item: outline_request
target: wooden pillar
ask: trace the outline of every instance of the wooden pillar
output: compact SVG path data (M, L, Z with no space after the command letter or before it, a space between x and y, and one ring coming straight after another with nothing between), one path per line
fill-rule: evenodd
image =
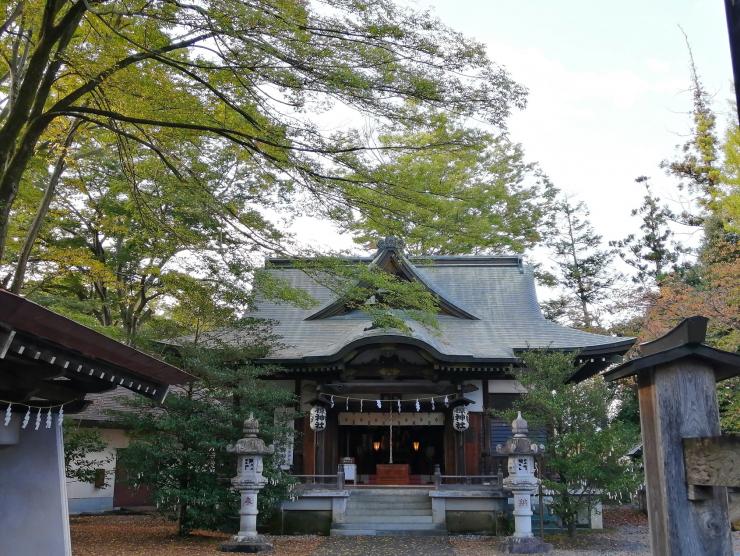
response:
M456 455L457 451L456 444L457 439L456 434L452 426L451 412L447 411L445 415L444 438L444 467L443 474L450 475L458 474L457 471L457 459Z
M490 395L489 380L482 380L483 390L483 410L482 428L483 442L481 456L481 474L489 475L495 473L491 466L492 460L492 452L493 448L491 444L491 433L492 425L489 410Z
M708 555L732 555L732 541L730 535L726 487L710 487L705 499L690 500L685 468L682 442L683 438L718 436L720 432L714 373L711 367L698 361L684 359L665 366L660 366L640 375L638 379L638 391L643 442L643 453L652 548L653 554L663 554L693 556Z
M317 434L310 427L309 417L304 417L303 420L304 425L303 430L303 473L308 475L317 474L315 457L316 455L315 439Z
M708 347L702 343L705 339L707 318L691 317L661 338L641 346L642 357L623 364L607 372L604 377L610 381L637 375L648 513L652 554L671 556L731 556L733 552L725 486L736 480L731 473L724 473L716 463L737 461L737 455L701 462L688 470L684 443L687 439L704 438L708 444L721 444L719 417L716 395L716 381L736 375L740 372L740 356ZM689 484L688 477L695 476L697 467L708 477L697 484Z
M483 413L471 412L469 415L469 421L470 425L468 430L464 433L465 443L465 470L464 474L473 475L481 474L480 471L482 436L481 435L482 431Z

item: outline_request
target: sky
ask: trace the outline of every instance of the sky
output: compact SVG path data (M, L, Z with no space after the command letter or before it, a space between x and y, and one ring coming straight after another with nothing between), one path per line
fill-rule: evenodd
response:
M509 70L515 80L529 89L528 108L514 113L508 125L512 138L523 145L529 159L538 162L559 189L576 200L584 200L590 210L592 223L606 241L619 239L638 228L639 222L630 216L630 210L639 206L644 191L633 181L637 176L648 175L657 194L677 208L682 200L673 181L658 167L661 160L672 157L689 132L691 107L689 57L683 31L688 37L700 78L712 96L721 127L731 118L732 72L723 0L653 0L609 2L581 0L407 0L414 9L431 9L446 25L485 44L491 59ZM350 248L350 239L338 237L329 224L302 220L296 226L302 239L318 247ZM696 243L699 238L683 237L685 241Z

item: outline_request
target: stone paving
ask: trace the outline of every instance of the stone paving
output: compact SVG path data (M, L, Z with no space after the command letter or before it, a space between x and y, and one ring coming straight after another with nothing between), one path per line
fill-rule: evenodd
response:
M415 537L387 536L370 536L368 537L328 537L313 554L313 556L444 556L455 556L455 553L447 537L441 536Z
M103 516L71 517L73 556L209 556L220 554L219 547L229 536L223 533L200 531L187 539L176 536L176 524L154 516ZM498 556L502 554L499 549L500 539L493 537L465 536L400 537L396 536L352 537L327 537L305 535L301 536L270 536L275 548L268 556ZM562 535L548 536L547 540L556 546L550 556L650 556L648 530L644 517L636 513L629 519L616 520L612 511L604 516L612 526L602 531L579 531L574 540ZM740 556L740 532L733 533L735 555ZM5 553L0 540L0 555Z

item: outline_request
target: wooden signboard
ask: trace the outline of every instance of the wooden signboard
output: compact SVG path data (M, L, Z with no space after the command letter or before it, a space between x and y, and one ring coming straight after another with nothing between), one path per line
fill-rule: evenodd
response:
M740 486L740 436L734 435L727 436L696 438L683 438L683 447L686 472L686 482L690 485L735 487Z

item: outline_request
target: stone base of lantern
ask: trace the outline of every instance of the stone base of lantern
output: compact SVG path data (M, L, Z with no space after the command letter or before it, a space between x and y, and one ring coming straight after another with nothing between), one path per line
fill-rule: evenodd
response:
M537 554L550 552L552 549L552 545L544 542L539 537L528 537L524 538L514 537L507 537L503 542L501 547L503 552L509 554Z
M274 547L263 537L259 535L255 537L250 537L240 541L233 540L221 545L221 551L224 552L247 553L255 553L271 551Z

